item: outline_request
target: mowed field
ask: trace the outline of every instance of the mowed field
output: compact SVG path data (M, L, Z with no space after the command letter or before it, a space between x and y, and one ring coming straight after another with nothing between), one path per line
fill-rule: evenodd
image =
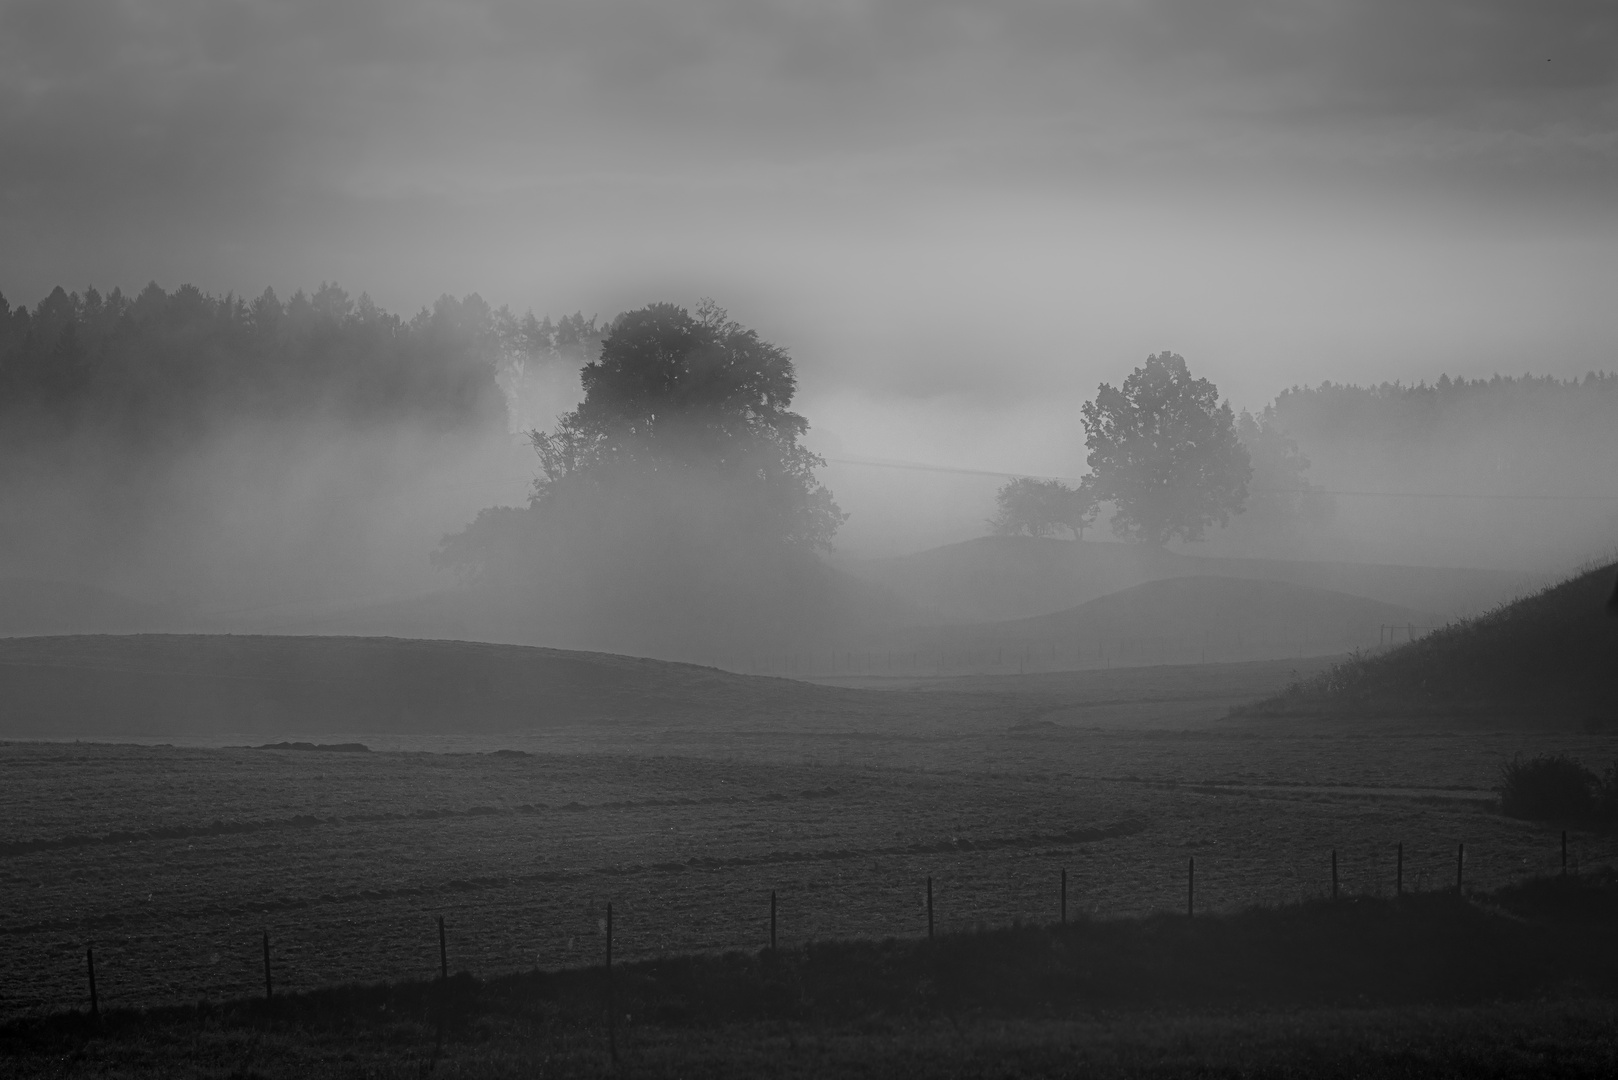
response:
M1470 732L1220 720L1233 702L1275 691L1293 675L1289 665L1210 666L910 683L894 693L900 720L873 728L864 708L844 722L824 706L800 724L775 713L753 725L730 713L710 725L684 712L676 722L595 720L523 732L478 735L296 733L319 742L366 741L372 752L23 741L0 744L0 1016L32 1015L84 1004L83 949L94 945L103 1008L229 998L262 992L260 933L270 932L276 984L284 989L429 976L437 970L437 916L446 919L450 968L481 974L597 963L606 903L614 904L617 954L626 960L693 951L755 950L767 943L769 892L778 892L781 942L925 934L924 882L933 877L939 931L1057 918L1059 870L1069 871L1069 913L1107 916L1184 909L1188 858L1195 857L1198 909L1223 910L1325 895L1335 848L1345 891L1387 894L1394 888L1394 844L1404 842L1406 887L1430 889L1453 885L1457 843L1466 843L1466 882L1485 888L1556 869L1557 833L1497 815L1491 789L1499 765L1518 753L1567 752L1593 765L1618 756L1613 736ZM1573 834L1575 866L1612 863L1611 839Z

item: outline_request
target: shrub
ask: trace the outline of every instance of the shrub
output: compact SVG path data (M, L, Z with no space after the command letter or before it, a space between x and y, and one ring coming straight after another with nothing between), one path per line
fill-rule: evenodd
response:
M1604 821L1618 821L1618 761L1604 771L1597 785L1594 798L1596 816Z
M1595 774L1565 755L1545 756L1541 755L1525 761L1519 757L1502 766L1499 791L1501 812L1512 817L1537 820L1589 818L1597 808L1597 787L1605 788ZM1618 771L1609 770L1609 774L1618 782Z

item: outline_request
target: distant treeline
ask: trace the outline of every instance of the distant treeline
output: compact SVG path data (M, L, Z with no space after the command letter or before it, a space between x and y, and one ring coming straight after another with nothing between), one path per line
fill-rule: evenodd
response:
M1472 380L1441 377L1435 384L1384 383L1367 387L1326 382L1317 387L1294 387L1279 394L1271 410L1278 425L1294 437L1319 465L1333 455L1321 452L1327 447L1354 445L1397 457L1401 467L1449 458L1466 473L1486 473L1499 481L1541 479L1573 465L1566 453L1609 447L1618 428L1618 374L1589 372L1582 380L1529 375Z
M0 577L97 582L205 606L233 587L230 603L246 607L288 590L383 589L382 578L419 564L443 531L432 507L479 480L509 475L512 423L559 409L528 407L529 387L572 384L601 336L596 322L577 315L553 322L493 309L477 295L443 299L405 319L329 283L283 300L268 288L256 298L210 294L188 284L168 292L154 283L136 293L56 290L30 310L0 299Z
M1445 374L1434 384L1383 383L1369 386L1324 382L1318 387L1293 387L1279 394L1273 408L1291 427L1325 437L1353 434L1358 437L1382 437L1404 441L1433 437L1436 422L1461 416L1471 423L1489 418L1507 420L1525 413L1556 412L1590 418L1610 416L1618 407L1618 374L1590 372L1582 379L1561 380L1553 376L1494 377L1490 379L1451 379Z
M152 283L138 294L54 291L31 311L0 298L0 424L15 441L93 430L129 447L179 440L216 420L319 415L345 423L408 420L441 430L504 423L506 402L499 379L527 361L582 351L600 339L595 321L572 315L556 323L493 309L475 293L461 300L446 296L408 320L380 309L363 293L356 302L336 284L324 284L309 296L300 290L283 303L270 288L255 299L212 295L186 284L169 293Z
M1384 383L1366 386L1331 382L1283 390L1243 434L1255 467L1248 512L1234 519L1225 539L1252 552L1384 562L1424 562L1439 565L1545 567L1578 560L1609 547L1618 515L1618 488L1610 464L1618 458L1618 374L1592 372L1580 379L1530 375L1481 379L1441 377L1434 383Z

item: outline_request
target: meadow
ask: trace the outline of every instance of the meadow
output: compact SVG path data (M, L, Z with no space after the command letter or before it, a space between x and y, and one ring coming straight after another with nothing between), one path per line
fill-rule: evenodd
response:
M781 946L847 939L913 938L926 934L925 881L932 877L939 933L1055 921L1061 870L1067 869L1069 915L1103 919L1185 910L1187 860L1195 858L1198 911L1225 912L1329 896L1333 849L1344 895L1389 896L1395 887L1395 845L1403 842L1406 890L1452 888L1462 841L1467 889L1494 889L1559 869L1558 832L1499 816L1492 789L1500 764L1518 753L1565 752L1591 763L1618 757L1618 739L1600 734L1471 731L1223 718L1231 703L1280 689L1297 667L1271 663L910 682L886 692L905 704L885 726L823 708L799 724L779 715L602 719L520 732L460 735L308 733L287 738L368 744L369 752L252 749L219 735L187 745L19 741L0 744L0 941L0 1019L38 1017L85 1004L84 948L94 945L102 1008L151 1007L261 993L261 933L270 933L275 984L290 993L339 984L429 978L439 966L436 918L445 918L450 969L478 976L585 966L600 960L605 904L614 904L617 955L627 961L761 948L768 940L770 891L777 892ZM1611 838L1577 831L1569 837L1573 868L1583 873L1618 861Z
M468 975L334 986L308 992L142 1010L124 1008L0 1022L0 1053L16 1077L226 1075L238 1077L543 1076L881 1076L885 1077L1184 1076L1609 1076L1618 1064L1612 996L1618 985L1618 891L1607 874L1536 880L1460 899L1453 890L1382 899L1323 900L1189 919L1181 915L1046 923L906 939L866 940L707 954L480 978Z

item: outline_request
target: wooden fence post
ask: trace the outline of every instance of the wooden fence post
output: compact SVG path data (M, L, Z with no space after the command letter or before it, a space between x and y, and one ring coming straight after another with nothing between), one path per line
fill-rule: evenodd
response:
M609 901L606 911L606 992L608 1019L609 1053L613 1063L617 1062L615 1028L615 1009L612 972L613 936L613 907Z
M99 1010L93 954L93 947L87 947L86 954L90 1003L90 1015L92 1019L98 1021L99 1017Z

